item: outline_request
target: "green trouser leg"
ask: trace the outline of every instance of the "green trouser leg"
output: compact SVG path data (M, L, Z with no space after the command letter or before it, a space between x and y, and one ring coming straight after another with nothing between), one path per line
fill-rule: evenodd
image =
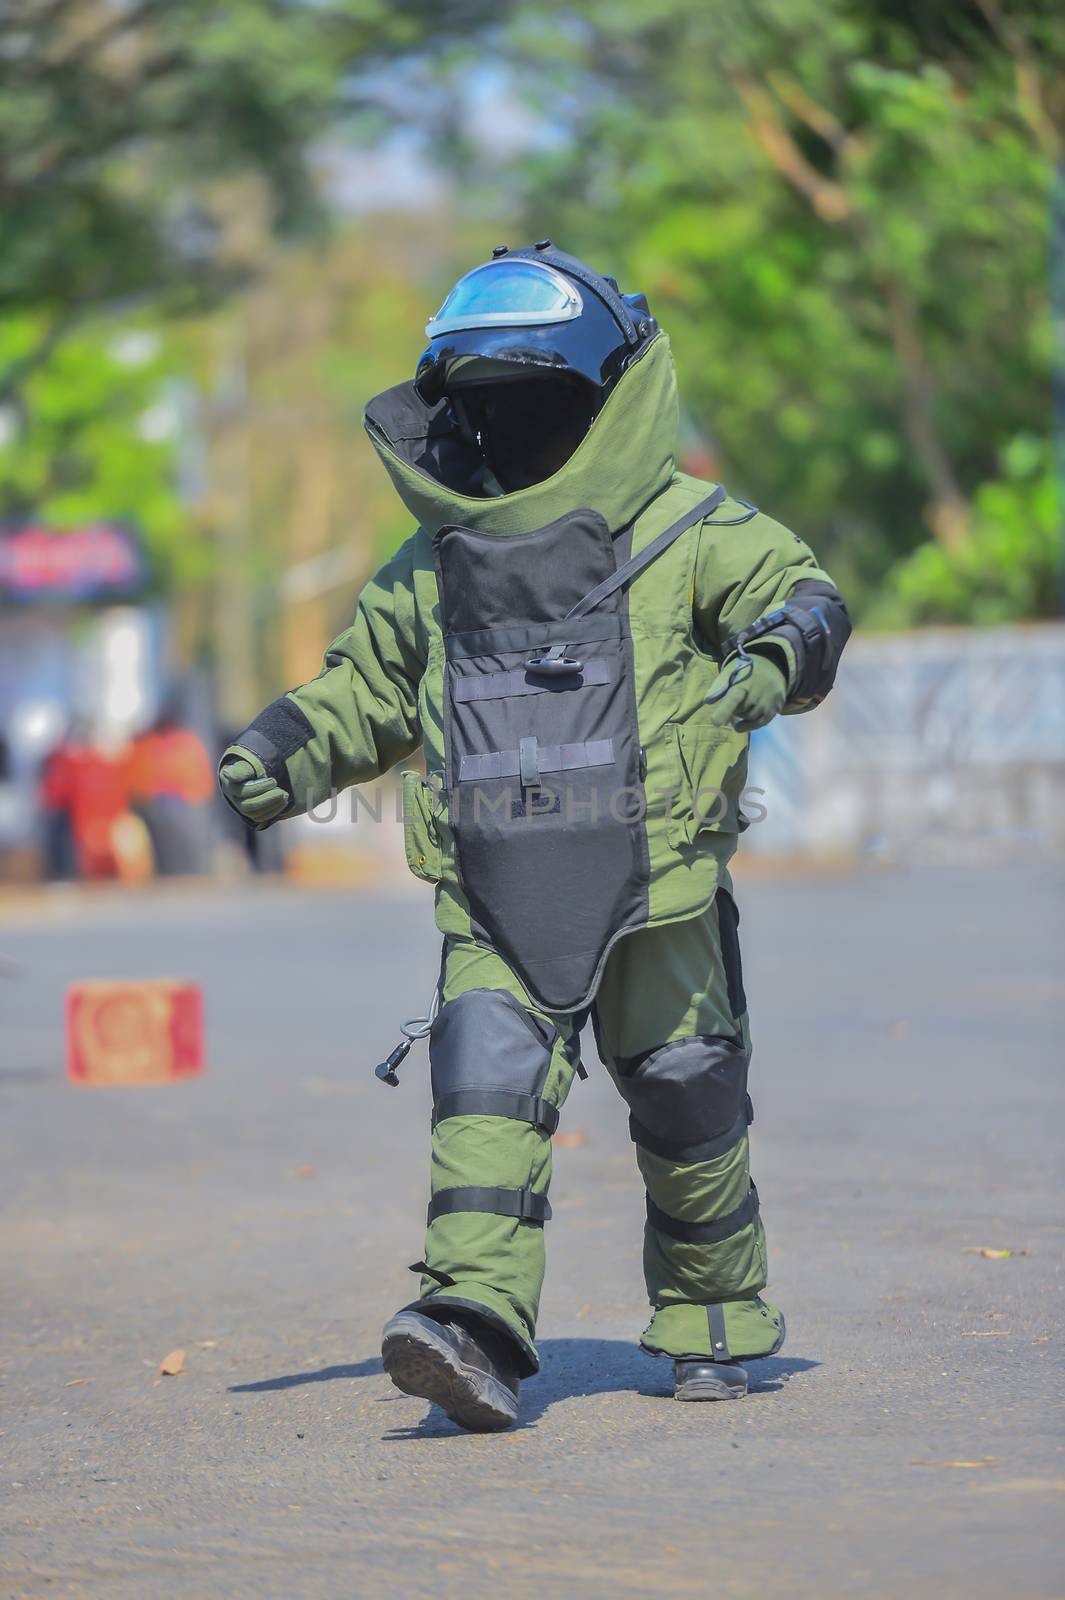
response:
M535 1371L538 1363L533 1340L545 1265L544 1227L541 1222L480 1209L460 1209L436 1216L428 1225L424 1261L432 1273L422 1278L422 1296L484 1308L493 1321L503 1324L525 1353L527 1371ZM552 1168L550 1131L510 1116L460 1113L438 1119L432 1134L431 1190L434 1201L447 1191L476 1188L547 1195ZM563 1106L576 1069L566 1045L572 1034L566 1018L550 1018L531 1005L519 981L499 957L467 940L448 939L445 949L442 1000L444 1006L475 990L502 990L516 998L530 1015L559 1030L549 1054L544 1050L544 1079L537 1092L551 1108ZM470 1062L470 1075L483 1084L507 1080L506 1071L495 1072L490 1063Z
M688 921L637 933L621 941L610 957L595 1007L599 1048L621 1094L660 1130L651 1148L637 1140L637 1160L649 1200L644 1249L645 1280L654 1315L642 1341L648 1350L673 1356L716 1354L706 1306L722 1304L729 1355L736 1358L770 1353L781 1337L780 1313L759 1298L766 1281L766 1242L751 1186L744 1088L750 1045L732 902L724 891L705 915ZM703 1129L695 1141L685 1115L700 1099L700 1072L727 1108L722 1129ZM680 1076L685 1077L687 1101L676 1099ZM644 1085L637 1100L632 1086L637 1080ZM730 1093L713 1086L723 1080Z

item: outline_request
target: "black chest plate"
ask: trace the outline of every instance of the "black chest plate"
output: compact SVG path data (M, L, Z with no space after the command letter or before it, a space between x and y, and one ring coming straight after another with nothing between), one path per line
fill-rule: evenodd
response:
M648 849L626 592L620 587L587 615L566 622L567 613L627 559L630 533L612 538L604 519L592 510L580 510L532 534L492 536L453 525L436 534L434 549L446 656L444 697L445 779L461 884L469 902L475 936L508 962L538 1006L554 1014L579 1010L593 999L610 944L647 921Z

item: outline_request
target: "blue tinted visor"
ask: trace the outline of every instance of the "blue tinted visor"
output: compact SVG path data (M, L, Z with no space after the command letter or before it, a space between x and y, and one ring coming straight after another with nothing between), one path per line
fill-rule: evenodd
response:
M583 302L576 288L563 274L544 263L532 260L514 259L493 261L477 267L458 282L425 330L430 339L461 330L535 326L561 323L580 317Z

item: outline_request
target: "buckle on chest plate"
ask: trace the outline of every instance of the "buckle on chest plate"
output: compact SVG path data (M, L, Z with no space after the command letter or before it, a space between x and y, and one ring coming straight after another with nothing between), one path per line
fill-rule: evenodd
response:
M584 662L567 657L566 653L568 646L563 643L554 645L539 657L529 657L525 663L526 670L548 676L555 677L576 674L583 670Z

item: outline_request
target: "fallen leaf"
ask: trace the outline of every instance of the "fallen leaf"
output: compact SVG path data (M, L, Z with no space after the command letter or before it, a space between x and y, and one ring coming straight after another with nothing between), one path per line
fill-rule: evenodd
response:
M962 1253L970 1253L977 1254L985 1259L992 1260L1006 1259L1012 1256L1027 1256L1029 1252L1025 1249L997 1248L983 1246L985 1247L962 1247Z
M90 1384L94 1381L92 1378L80 1377L64 1382L64 1387L71 1387Z
M1045 1335L1043 1336L1039 1336L1030 1342L1037 1344L1051 1341L1052 1336Z
M906 1019L898 1019L887 1024L884 1031L885 1037L891 1040L903 1041L909 1037L910 1029L910 1022Z
M552 1142L554 1145L563 1148L579 1148L585 1146L589 1141L589 1135L586 1129L577 1129L570 1132L554 1134Z
M219 1342L219 1341L212 1339L206 1339L204 1340L197 1341L197 1346L200 1348L207 1349L216 1348Z
M159 1366L158 1370L159 1376L176 1376L182 1374L186 1351L182 1348L177 1348L164 1357Z
M996 1464L994 1458L987 1457L977 1460L953 1460L935 1461L927 1459L919 1459L911 1460L910 1465L924 1466L942 1469L978 1470L992 1468Z
M312 1165L302 1165L291 1170L294 1178L301 1179L308 1179L316 1176L316 1167Z
M1009 1330L971 1330L969 1331L964 1331L959 1335L962 1337L1002 1337L1009 1336Z

